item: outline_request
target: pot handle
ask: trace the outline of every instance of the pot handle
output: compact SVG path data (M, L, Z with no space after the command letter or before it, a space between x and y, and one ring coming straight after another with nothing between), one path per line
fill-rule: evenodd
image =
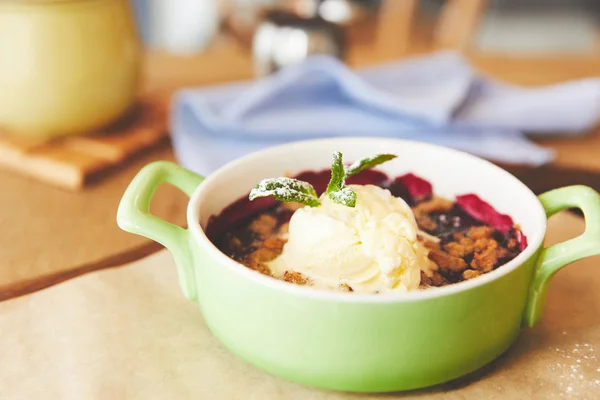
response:
M180 284L185 296L192 301L197 300L192 257L189 248L188 230L165 221L151 214L149 210L152 198L157 188L164 183L169 183L180 189L190 197L204 178L171 162L159 161L149 164L140 170L128 186L120 202L117 213L117 225L125 231L143 236L162 244L171 252L177 265Z
M524 315L524 326L533 327L541 318L550 281L554 274L566 265L586 257L600 254L600 194L588 186L576 185L552 190L539 196L540 201L546 212L548 218L559 211L570 208L580 208L584 215L586 227L584 233L577 237L561 243L542 249L538 259Z

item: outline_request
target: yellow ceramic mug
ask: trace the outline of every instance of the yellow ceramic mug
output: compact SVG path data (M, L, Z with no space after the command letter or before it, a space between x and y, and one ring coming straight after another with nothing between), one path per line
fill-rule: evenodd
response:
M131 106L137 93L139 83L141 50L130 5L127 0L7 0L0 3L0 129L22 136L39 139L84 133L97 129L115 120Z

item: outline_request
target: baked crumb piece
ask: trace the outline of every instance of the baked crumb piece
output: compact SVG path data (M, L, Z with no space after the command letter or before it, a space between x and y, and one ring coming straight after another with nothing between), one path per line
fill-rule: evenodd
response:
M429 275L422 271L421 272L421 286L428 287L437 287L446 285L449 282L437 271L431 271Z
M277 249L262 247L252 253L248 255L249 261L257 263L260 262L268 262L272 260L280 254L281 249Z
M243 245L241 241L238 237L234 236L231 236L229 239L228 244L229 248L234 252L239 251L243 249Z
M354 291L351 286L350 286L346 283L344 283L340 285L340 287L341 291L346 292L352 292Z
M243 264L245 265L249 268L258 272L265 275L272 276L271 272L267 265L265 263L259 262L247 261Z
M278 230L278 235L287 235L289 232L289 223L286 222L281 225Z
M418 215L420 216L415 215L417 224L419 228L423 230L428 232L432 232L436 230L438 228L438 224L428 215Z
M283 276L283 280L292 283L300 285L305 285L309 283L309 280L300 273L299 272L289 271L285 271Z
M496 241L492 239L479 239L475 240L474 245L473 244L474 251L479 253L484 251L485 250L489 247L493 245L492 243L494 243L497 245Z
M473 240L461 234L455 235L456 242L450 242L444 245L444 250L449 254L454 257L464 258L472 255L474 250L474 244Z
M438 197L434 197L428 201L424 201L418 204L414 207L413 211L415 215L425 215L437 212L446 212L450 211L453 207L453 202L447 199L442 198Z
M499 257L498 244L495 240L488 240L486 248L475 253L472 261L471 262L471 267L476 270L486 273L492 271L496 265Z
M271 275L271 272L266 263L273 260L275 258L282 252L281 248L275 248L261 247L256 250L245 257L244 262L245 265L252 269L260 272L267 275Z
M267 213L261 214L251 222L248 228L252 232L262 239L269 237L277 224L277 218L272 215Z
M439 242L429 241L427 240L422 242L424 246L424 247L430 250L440 250L441 247Z
M482 274L478 271L470 269L466 269L462 274L462 277L465 281L466 280L472 279L481 275Z
M301 208L305 207L305 205L301 203L291 202L284 202L280 204L279 208L286 211L293 212Z
M436 286L432 284L432 280L430 276L428 276L422 269L420 272L420 286L423 287Z
M275 250L276 250L280 253L277 254L280 254L282 250L285 243L285 240L276 237L272 237L272 238L267 239L263 242L263 246L268 249Z
M443 274L444 270L452 272L461 272L468 267L467 266L466 262L461 258L453 256L441 250L433 249L428 254L429 259L436 263L440 269Z
M520 251L520 244L516 238L509 238L507 242L507 249L511 251Z
M467 233L467 236L475 241L479 240L480 239L491 239L494 232L494 228L487 226L476 226L470 228Z
M517 254L515 254L511 253L511 251L504 247L500 247L500 245L497 249L497 254L498 260L503 260L509 258L511 259L515 257Z
M520 238L523 237L520 225L516 224L509 231L505 241L506 247L510 252L518 254L522 251Z

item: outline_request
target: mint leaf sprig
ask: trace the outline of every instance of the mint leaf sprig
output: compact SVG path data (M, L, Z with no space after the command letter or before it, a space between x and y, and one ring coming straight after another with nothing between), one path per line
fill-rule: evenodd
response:
M286 202L295 202L307 205L313 207L321 205L319 198L314 188L310 183L286 177L270 178L262 180L256 187L251 190L249 197L251 201L257 198L270 196L279 201Z
M391 154L380 154L370 157L366 157L355 162L349 166L345 170L345 174L346 178L350 176L354 175L364 170L373 168L374 167L396 158L398 156Z
M364 170L369 169L388 161L396 158L396 155L390 154L379 154L371 157L367 157L359 160L347 167L344 167L341 152L334 152L331 167L331 176L330 181L325 192L333 202L350 207L355 207L356 203L356 192L351 188L345 185L345 179ZM262 180L256 187L251 190L249 197L251 201L257 198L270 196L279 201L286 202L295 202L314 207L321 205L321 203L314 188L310 183L290 178L283 177L281 178L270 178Z

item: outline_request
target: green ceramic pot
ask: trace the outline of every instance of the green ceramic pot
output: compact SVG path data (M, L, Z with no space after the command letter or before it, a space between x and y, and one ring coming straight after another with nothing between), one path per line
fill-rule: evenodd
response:
M370 138L305 141L272 148L244 157L221 168L206 179L171 163L157 162L142 169L129 186L120 204L117 220L122 229L159 241L174 254L184 295L198 304L207 324L216 337L235 354L262 369L287 379L318 387L357 392L389 392L425 387L454 379L482 367L506 351L524 328L531 327L540 319L549 282L558 269L576 260L600 253L600 195L589 187L573 186L554 190L537 197L522 183L509 173L479 158L446 148L407 141ZM329 292L278 281L248 269L222 254L207 238L203 230L209 217L248 192L260 179L313 169L328 168L333 150L341 150L346 161L381 152L396 153L398 158L381 166L391 176L413 172L431 181L437 194L449 197L466 193L476 193L500 211L511 215L528 237L529 245L517 258L498 269L478 278L445 287L409 293L372 295ZM188 230L178 227L151 215L148 207L155 190L161 183L171 183L191 196L187 212ZM584 211L587 231L579 237L547 248L543 247L547 216L573 206Z

